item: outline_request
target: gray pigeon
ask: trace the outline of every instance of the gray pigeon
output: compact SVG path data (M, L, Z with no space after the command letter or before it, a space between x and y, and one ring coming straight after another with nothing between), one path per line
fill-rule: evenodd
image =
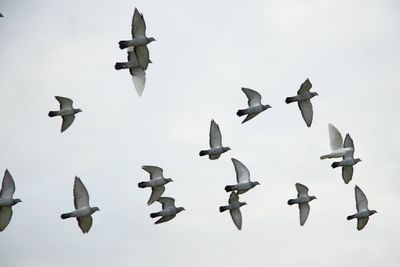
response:
M357 212L353 215L348 216L346 220L351 220L355 218L357 218L358 221L357 226L357 230L362 230L368 222L370 216L378 212L375 210L369 210L368 207L368 201L365 195L361 189L356 185L355 188L355 195Z
M71 99L64 97L57 96L55 97L60 104L60 110L58 111L50 111L48 114L49 117L60 116L61 116L63 120L61 130L61 132L63 132L70 127L70 126L73 122L75 118L75 114L76 114L83 111L82 110L73 108L73 102Z
M235 168L237 184L235 185L228 185L225 187L225 191L228 192L233 191L237 191L237 194L243 194L257 185L259 185L259 182L254 182L250 181L250 173L246 166L242 163L236 159L232 158L231 159Z
M157 201L161 203L162 205L162 210L158 212L149 214L151 218L153 218L157 217L161 217L160 219L155 222L155 224L158 224L166 222L172 219L180 212L184 210L186 210L182 207L176 207L174 203L176 203L174 199L170 197L160 197Z
M355 160L354 155L354 144L352 139L348 133L345 138L343 147L346 148L352 148L352 150L344 155L343 160L338 162L333 162L331 166L333 167L331 168L336 168L340 166L342 167L342 177L345 183L347 184L352 180L354 165L361 161L361 159L357 158Z
M261 102L261 98L262 98L260 94L254 90L247 88L243 88L242 86L242 90L246 95L248 99L248 104L249 108L243 109L237 111L237 115L240 116L247 115L247 117L241 122L244 123L250 120L256 116L260 113L271 107L270 105L263 105Z
M144 182L140 182L138 185L139 188L142 188L151 187L152 191L152 193L146 205L150 205L156 201L161 197L165 190L165 185L168 183L174 181L170 178L165 178L163 175L163 169L159 167L155 166L142 166L142 169L149 173L150 175L150 181Z
M4 230L8 225L12 217L13 212L11 207L20 202L23 202L19 199L13 199L13 195L15 191L15 184L13 179L11 175L7 169L6 170L3 179L2 183L2 187L0 193L0 232Z
M300 219L300 224L302 227L305 223L308 217L310 209L310 207L308 203L317 198L314 196L310 196L308 195L308 191L309 189L305 186L299 183L294 184L298 193L296 199L291 199L288 201L288 205L298 204L299 205Z
M308 127L310 127L312 123L313 117L313 108L310 99L319 94L315 92L310 92L312 85L308 78L301 86L297 93L297 95L292 97L287 97L285 101L288 104L293 102L297 102L302 114L302 116Z
M218 125L213 119L211 122L209 136L210 149L208 150L204 150L200 151L199 155L202 156L208 155L210 160L214 160L219 158L221 154L226 152L227 151L232 150L228 147L224 147L222 144L222 138L220 130Z
M75 177L73 190L74 200L74 204L75 210L69 213L65 213L61 215L61 219L65 219L73 217L76 217L78 222L79 226L83 233L88 233L92 225L92 220L93 220L91 215L95 212L101 210L97 207L90 207L89 202L89 195L87 190L79 177Z
M125 48L134 46L135 47L144 46L155 40L153 37L146 37L146 26L143 14L140 14L136 7L135 7L133 18L132 17L131 29L132 39L127 41L120 41L119 44L120 49L124 49Z
M239 195L234 192L233 191L230 195L229 200L229 205L225 206L220 206L219 209L220 212L223 212L229 209L231 217L238 230L241 230L242 226L242 217L240 209L240 207L248 204L245 202L239 202Z

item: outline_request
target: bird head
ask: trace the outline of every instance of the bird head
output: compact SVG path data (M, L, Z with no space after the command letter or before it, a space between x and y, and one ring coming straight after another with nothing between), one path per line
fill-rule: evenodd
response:
M245 202L240 202L239 205L240 203L240 207L248 204Z
M317 197L315 196L310 196L310 201L315 200L313 199L317 199Z
M178 207L177 209L177 213L178 213L185 210L183 207Z
M91 208L92 213L97 212L95 211L99 211L101 210L97 207L92 207L94 208Z
M273 108L271 106L267 104L268 105L264 105L265 110L266 109Z
M173 179L171 178L166 178L167 183L172 182L173 182Z
M20 202L22 202L22 200L20 199L13 199L12 201L12 205L14 205Z
M356 163L363 161L359 158L356 158L355 160L355 164Z
M260 185L260 183L256 181L257 182L252 182L250 183L254 186L253 187L257 185Z
M320 95L316 92L311 92L311 97L318 96Z
M83 111L80 109L75 109L75 111L74 109L75 113L78 113Z
M223 151L224 149L224 152L231 150L231 148L229 147L224 147Z
M155 38L151 37L147 38L148 43L153 42L151 41L156 41Z
M370 215L372 215L378 212L375 210L370 210Z

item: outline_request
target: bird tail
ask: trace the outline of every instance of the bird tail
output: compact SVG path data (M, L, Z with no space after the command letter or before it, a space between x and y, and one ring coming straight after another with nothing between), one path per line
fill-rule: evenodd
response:
M48 114L49 117L53 117L59 115L59 112L57 111L50 111Z
M204 156L208 154L208 150L201 150L199 153L200 156Z
M119 48L122 49L129 47L130 42L128 41L120 41L119 44Z
M148 186L148 183L146 182L142 182L138 183L138 185L139 188L144 188Z
M161 217L160 212L155 212L157 213L151 213L150 216L152 218L159 217L160 215Z
M333 162L331 165L332 168L336 168L340 166L340 162Z
M223 212L229 209L228 208L227 206L220 206L219 209L220 212Z
M225 191L228 192L233 191L235 186L233 185L228 185L226 186L225 187Z
M296 204L294 199L289 199L291 200L288 200L287 204L288 202L288 205L291 205Z
M329 155L324 155L320 157L321 160L325 159L330 158Z
M355 218L355 216L353 215L351 215L347 217L347 220L351 220Z
M126 63L117 62L114 67L115 67L116 70L125 69L129 68L128 67Z
M287 97L285 100L286 104L288 104L294 102L295 102L295 97Z
M61 215L61 219L66 219L72 217L72 213L65 213Z
M244 109L240 110L238 110L236 114L238 115L236 116L241 116L246 115L246 110Z

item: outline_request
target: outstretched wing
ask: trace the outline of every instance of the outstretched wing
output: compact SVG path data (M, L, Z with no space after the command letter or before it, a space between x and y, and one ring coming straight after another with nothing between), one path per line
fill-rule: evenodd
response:
M73 115L66 115L62 116L62 121L61 132L63 132L71 126L75 118L75 115L71 114Z
M234 165L236 174L237 183L245 183L250 181L250 173L246 166L238 160L234 158L231 158L232 161Z
M368 223L369 217L363 217L361 218L357 218L357 230L359 230L359 231L363 229L366 225Z
M343 147L346 148L350 147L351 149L352 147L352 151L347 152L345 156L342 158L347 159L349 159L354 157L354 144L352 139L349 134L346 134Z
M147 46L142 46L138 47L135 47L135 50L136 58L141 68L145 70L147 69L149 62L150 64L149 54L149 50Z
M310 209L310 207L308 203L302 203L304 204L299 204L300 221L300 225L303 226L305 223L308 217Z
M212 119L210 126L209 141L211 149L212 148L221 147L222 145L222 138L220 130L218 124L213 120Z
M134 13L132 20L131 27L131 31L133 39L142 37L146 37L145 33L146 29L146 27L143 15L139 13L139 12L136 7Z
M12 217L13 212L11 207L0 207L0 232L4 230L8 225Z
M164 216L160 218L160 219L155 222L155 224L158 224L166 222L174 218L176 215L171 215L167 216Z
M79 217L77 218L78 224L83 233L88 233L92 225L92 220L93 222L92 216L86 216L82 217Z
M312 104L310 100L305 100L303 101L298 101L298 105L301 112L303 118L306 123L307 126L310 127L312 123L313 117L313 108Z
M368 201L365 195L361 189L356 185L355 188L355 193L356 203L357 211L359 212L363 210L367 210L368 208Z
M248 99L248 106L250 107L257 106L261 105L261 100L262 96L257 92L254 90L247 88L243 88L242 86L242 91L244 92Z
M308 195L308 193L309 189L304 185L299 183L297 183L295 184L296 188L296 189L298 193L297 197L298 196L299 197Z
M159 186L155 187L152 187L152 192L150 197L147 203L147 205L150 205L159 199L164 192L165 191L165 187L163 186Z
M74 199L74 203L75 209L81 209L79 208L89 207L89 196L88 192L86 188L82 182L81 179L76 176L75 178L73 191Z
M352 179L354 169L353 166L344 166L346 167L342 167L342 177L345 183L348 184Z
M300 88L297 93L300 94L305 92L309 92L312 87L312 85L310 81L308 80L310 79L305 79L307 80L303 82Z
M232 191L229 197L228 203L231 204L236 203L239 201L239 197L238 194L233 191Z
M343 146L343 140L341 135L337 128L331 124L328 125L329 130L330 146L332 151L334 151L342 148Z
M8 169L6 169L4 175L2 183L2 188L0 192L0 197L4 198L11 199L15 191L15 184L13 179Z
M174 202L175 202L174 198L168 197L160 197L157 201L161 203L162 204L162 208L163 210L167 208L174 207L175 207Z
M65 97L57 96L54 98L56 98L60 105L60 110L65 109L69 109L71 108L72 110L73 101L70 99Z
M142 168L144 170L150 174L150 179L152 180L154 179L163 177L163 169L159 167L155 166L143 165Z
M241 212L239 208L235 209L231 209L229 210L230 212L231 217L234 223L238 229L239 230L241 230L242 226L242 217Z

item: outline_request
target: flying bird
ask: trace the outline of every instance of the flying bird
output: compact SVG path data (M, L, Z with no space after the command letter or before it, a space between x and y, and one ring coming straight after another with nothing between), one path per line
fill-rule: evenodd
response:
M120 41L119 44L120 49L123 49L129 47L136 47L145 46L151 42L156 40L152 37L146 37L146 26L143 14L139 13L139 11L135 7L133 18L132 17L131 29L132 39L130 40L124 41Z
M240 209L240 207L248 204L245 202L239 202L239 197L237 193L233 192L230 194L229 201L229 205L225 206L220 206L219 209L220 212L223 212L229 209L231 217L238 230L241 230L242 226L242 217Z
M361 189L356 185L355 188L355 195L357 212L353 215L348 216L346 220L351 220L355 218L357 218L358 222L357 223L357 230L362 230L366 225L368 222L369 218L368 217L378 212L375 210L369 210L368 207L368 201L365 195Z
M254 182L250 180L250 173L246 166L238 160L234 158L231 158L232 161L235 168L237 184L235 185L228 185L225 187L225 191L228 192L233 191L237 191L237 194L243 194L257 185L259 185L259 182Z
M61 132L63 132L70 127L70 126L73 122L75 118L75 114L76 114L83 111L82 110L73 108L73 101L70 99L65 97L57 96L55 97L60 104L60 110L58 111L50 111L48 114L49 117L60 116L61 116L63 121L62 123Z
M309 189L304 185L296 182L295 186L298 193L296 199L291 199L288 201L288 205L298 204L299 206L300 220L300 224L302 227L305 223L308 217L310 209L309 202L317 198L314 196L309 196L308 193Z
M245 109L238 110L237 113L238 116L242 116L247 115L247 117L241 122L244 123L250 120L262 112L271 107L270 105L264 105L260 102L262 97L259 93L254 90L247 88L243 88L242 86L242 91L244 92L248 99L248 105L249 107Z
M343 147L346 148L351 148L352 150L345 154L342 161L332 163L332 168L342 167L342 177L345 183L348 184L352 179L354 169L353 166L362 160L359 158L354 158L354 144L352 139L349 134L346 134Z
M75 210L69 213L65 213L61 215L61 219L68 219L66 218L76 217L78 222L79 226L83 233L88 233L92 225L93 220L91 215L95 212L101 210L97 207L90 207L89 202L89 195L87 190L81 180L81 179L76 176L74 182L73 192L74 198L74 204Z
M9 171L6 168L2 183L2 187L0 193L0 232L4 230L8 225L12 217L13 212L11 207L20 202L23 202L19 199L13 199L13 195L15 191L15 184L13 179Z
M298 91L296 96L291 97L287 97L285 101L288 104L294 102L298 102L299 109L301 110L302 116L308 127L310 127L312 123L313 117L313 108L310 99L319 94L315 92L310 92L312 85L308 78L305 82L303 82L299 90Z
M199 155L202 156L208 155L209 159L213 160L218 159L221 155L221 154L226 152L227 151L232 150L228 147L224 147L222 144L222 138L220 130L218 124L213 120L212 119L210 126L209 138L210 148L209 150L204 150L200 151Z
M352 147L343 147L343 140L342 136L336 127L331 124L328 125L329 131L330 145L332 153L327 154L320 157L321 160L329 158L336 158L345 157L347 153L351 152L352 151Z
M129 69L130 75L131 73L133 83L137 92L140 97L144 90L146 78L145 70L147 69L149 63L152 63L149 57L149 51L146 45L139 47L129 47L127 51L128 55L128 62L118 62L114 65L116 70L125 69Z
M151 187L152 191L151 195L146 205L150 205L156 201L161 197L165 190L165 185L168 183L174 181L170 178L165 178L163 175L163 169L159 167L155 166L142 166L142 169L149 173L150 175L150 181L138 183L138 187L141 188Z
M162 210L158 212L149 214L151 218L159 217L162 217L156 221L155 224L158 224L166 222L172 219L180 212L184 210L186 210L182 207L176 207L174 198L168 197L162 197L156 200L162 204Z

